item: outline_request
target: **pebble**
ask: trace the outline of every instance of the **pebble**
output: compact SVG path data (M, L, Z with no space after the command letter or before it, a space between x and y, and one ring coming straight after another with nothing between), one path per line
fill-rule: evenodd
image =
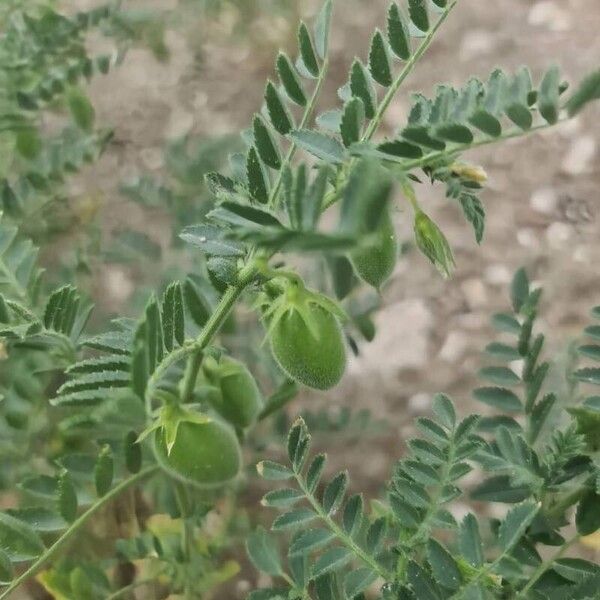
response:
M572 25L570 13L566 10L558 6L554 1L544 0L534 4L529 13L528 20L531 25L538 26L543 26L554 32L568 31Z
M573 261L585 264L590 264L592 259L592 250L590 247L581 245L576 247L573 253Z
M510 269L505 264L494 264L487 267L484 271L484 277L489 284L498 285L504 286L510 283L513 275Z
M520 377L522 374L524 366L524 362L521 358L517 360L512 361L509 363L511 370L512 370Z
M412 413L423 413L429 411L431 404L431 398L429 394L425 393L418 393L409 398L408 402L408 406Z
M150 170L156 170L161 169L164 165L164 155L163 150L159 147L151 147L147 148L143 148L140 152L140 156L145 167Z
M496 45L495 40L489 31L476 29L468 32L463 38L460 47L460 54L461 60L468 60L491 54Z
M536 233L533 229L529 228L524 228L517 231L517 240L519 244L527 248L534 249L539 248L540 244L538 237Z
M236 583L236 590L240 596L245 596L251 591L252 587L251 582L246 579L239 579Z
M563 171L568 174L573 176L582 174L590 168L590 164L596 153L596 142L594 138L590 136L583 136L573 141L563 161Z
M554 248L559 248L564 246L571 238L573 231L571 226L565 223L555 222L550 225L546 230L546 238L550 246Z
M541 188L534 191L530 199L530 206L536 211L542 214L548 215L554 213L558 204L558 197L554 189L550 188Z
M119 267L112 266L104 271L104 284L103 288L108 294L112 301L118 303L122 303L128 300L134 291L135 287L132 281L126 272Z
M194 115L191 113L180 108L175 108L171 112L166 132L167 138L178 138L188 133L192 128L194 121Z
M420 368L428 362L428 337L433 318L431 312L422 299L408 299L388 306L376 315L377 334L372 344L365 344L361 355L350 362L349 369L355 373L363 375L367 373L385 376L402 369L413 368Z
M472 513L472 508L468 506L468 505L464 503L457 502L450 505L450 511L454 518L460 523L468 514Z
M478 278L471 278L462 282L460 286L465 296L466 301L470 308L473 309L486 306L488 303L488 297L487 290L484 283Z
M459 361L464 356L465 352L469 346L469 338L463 331L453 331L448 334L440 351L439 355L441 359L447 362L452 363Z

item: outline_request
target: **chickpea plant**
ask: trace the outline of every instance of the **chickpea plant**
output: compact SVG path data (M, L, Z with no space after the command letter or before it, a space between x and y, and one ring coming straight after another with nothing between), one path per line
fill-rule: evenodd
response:
M199 260L195 272L150 298L140 319L117 318L100 334L85 333L92 304L70 283L46 293L32 246L15 220L0 222L0 332L10 363L22 365L43 401L52 445L31 446L38 460L18 487L22 504L0 513L0 598L6 598L34 577L59 598L121 598L149 582L183 598L199 598L235 573L235 566L217 564L211 546L226 546L221 538L198 539L203 520L217 501L230 500L247 470L242 450L256 424L281 411L302 385L319 390L329 390L344 377L347 344L356 350L358 336L373 339L372 309L359 300L366 287L380 291L394 270L400 247L391 215L396 191L412 209L416 245L444 276L450 276L455 263L448 240L418 200L423 179L442 186L473 228L477 242L483 238L485 214L480 195L486 177L482 168L461 161L462 152L553 126L577 114L588 102L600 98L600 70L590 75L569 95L557 67L551 67L536 86L527 67L510 74L495 69L486 82L471 78L462 88L439 85L433 98L414 94L409 118L390 139L377 139L382 120L395 96L459 3L452 0L410 0L390 5L386 32L375 31L366 63L356 58L339 93L341 107L315 114L329 67L328 40L334 2L326 1L313 26L299 25L297 61L281 51L276 60L277 80L266 83L264 105L242 136L247 151L231 155L229 174L210 173L206 179L216 201L204 221L180 232ZM286 481L285 487L268 493L263 503L285 510L273 524L274 531L293 531L283 563L273 536L260 528L247 539L252 562L275 579L275 587L251 591L252 600L367 598L592 598L597 591L598 565L565 554L576 541L600 528L597 484L598 398L579 399L576 382L600 384L597 367L581 366L569 375L569 399L542 390L550 364L540 361L544 339L533 332L539 296L521 270L513 283L513 314L496 315L493 323L516 336L515 344L493 343L487 353L499 359L525 362L521 375L504 365L483 368L480 375L492 385L475 390L476 399L503 412L500 416L459 418L450 399L440 394L434 404L435 418L417 422L425 437L408 441L409 455L397 463L383 498L367 505L359 494L343 502L349 479L340 473L318 493L325 456L309 459L310 435L302 419L293 424L288 440L289 466L262 460L257 471L266 479ZM280 372L265 397L249 368L216 339L238 304L246 301L264 325L266 345ZM138 530L105 548L105 528L96 547L85 540L111 503L135 499L137 488L145 491L145 513L176 516L176 522L134 520ZM448 508L466 492L458 483L476 464L491 476L471 492L478 501L514 504L501 520L470 514L458 523ZM325 257L330 283L315 291L290 264L289 255ZM10 119L23 124L34 106L16 85ZM71 109L78 121L92 113L86 101L71 98ZM34 140L29 124L15 131L21 151ZM338 207L335 229L321 227L321 215ZM135 563L145 567L126 579L119 567ZM597 344L581 347L584 357L599 359ZM598 340L598 327L592 325L585 333ZM573 533L572 507L577 506Z
M483 367L479 374L485 385L474 390L473 397L487 407L486 416L471 413L461 420L450 397L438 393L433 402L434 418L419 418L415 424L422 436L407 440L408 454L395 464L383 498L367 503L361 494L348 495L349 477L345 470L323 483L326 454L310 455L311 434L301 417L291 427L287 443L287 464L264 460L257 465L259 474L279 487L263 496L262 505L281 511L271 526L273 534L260 527L248 538L247 549L254 565L280 582L281 586L252 592L251 599L299 598L335 599L375 597L385 599L583 599L596 598L600 576L600 565L567 553L581 540L596 533L600 527L597 453L599 408L598 397L586 395L580 384L600 385L600 370L595 366L600 358L598 344L580 344L568 367L565 382L546 384L550 366L543 356L544 334L534 333L541 289L532 289L522 269L515 276L512 288L512 312L496 314L491 322L507 341L489 343L485 352L493 366ZM457 521L450 510L458 499L508 505L504 518L489 518L471 512ZM484 475L477 486L461 486L461 480L477 467ZM276 537L290 533L285 560L281 556ZM598 341L598 325L587 326L583 337ZM519 375L507 364L522 360L523 370ZM594 318L600 318L600 308L593 309ZM500 413L489 415L489 406Z

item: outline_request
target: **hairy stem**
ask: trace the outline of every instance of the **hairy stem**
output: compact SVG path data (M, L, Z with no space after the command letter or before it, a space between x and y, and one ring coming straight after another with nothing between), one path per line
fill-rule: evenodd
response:
M407 540L402 542L402 545L412 549L422 541L428 534L431 526L431 522L437 513L441 505L441 500L445 486L450 483L450 472L455 460L455 442L453 437L450 441L448 453L448 460L446 460L440 475L440 480L435 489L425 515L414 534L410 536ZM402 553L398 560L397 567L397 575L403 579L407 561L406 553Z
M334 533L338 539L352 551L356 557L360 559L381 577L388 581L393 578L392 574L387 572L376 560L367 553L349 536L342 530L339 526L323 509L319 503L306 487L301 477L296 474L295 477L299 487L319 517L329 528Z
M60 551L64 549L66 545L88 522L93 516L119 495L144 479L149 477L158 471L158 466L154 465L142 470L138 473L131 476L121 482L112 489L78 517L64 533L57 539L55 543L42 554L29 568L13 581L0 595L0 600L7 598L10 594L27 580L35 575L49 562L57 556Z
M445 21L456 4L458 0L454 0L444 11L438 20L428 33L415 52L406 63L387 91L377 109L376 113L365 132L361 138L360 142L367 142L371 140L380 126L385 115L391 103L401 86L414 69L419 60L425 53L430 46L436 34ZM343 166L339 171L335 188L332 192L325 197L323 204L323 210L327 209L339 199L347 183L348 177L355 160L354 158L349 163Z
M140 587L153 583L157 577L153 577L151 578L141 579L130 584L126 586L115 592L106 598L106 600L119 600L127 596L131 592Z
M193 394L195 387L195 385L203 359L203 355L201 350L197 350L189 356L184 377L181 398L181 402L184 403L189 402Z
M314 91L305 109L300 123L298 129L302 129L306 127L312 115L327 75L329 64L327 57L323 63ZM276 181L269 198L268 206L276 208L277 206L283 180L283 175L286 167L290 164L294 157L297 150L297 145L292 142L279 171Z
M438 160L471 150L477 148L512 139L525 136L529 134L556 126L557 124L542 123L525 130L518 128L514 128L503 134L498 137L487 137L478 139L468 144L462 144L455 148L432 152L418 159L409 160L398 158L390 157L387 161L399 164L403 171L409 171L429 164Z
M404 67L395 79L382 100L373 119L371 121L362 141L370 141L379 127L386 112L399 89L408 76L411 74L419 60L423 56L430 46L436 34L448 17L452 10L456 5L458 0L454 0L445 9L435 24L429 31L417 49L411 56L406 63Z
M146 393L146 404L148 415L152 409L152 397L157 385L170 367L191 354L200 354L200 358L191 358L188 364L184 381L183 400L189 399L194 388L201 362L201 351L208 345L219 330L230 313L237 300L249 283L256 275L256 267L252 264L251 260L255 253L254 248L249 251L247 268L241 272L238 285L229 287L223 295L219 303L196 340L169 354L157 367L148 382ZM301 129L307 126L312 116L328 72L329 62L327 56L323 62L314 91L304 111L299 127ZM290 147L281 167L274 186L270 195L268 204L271 208L277 206L282 187L284 170L294 158L297 148L296 143L291 143Z
M193 525L189 519L191 511L189 494L187 489L183 483L179 482L175 482L175 489L176 497L182 523L182 548L186 562L191 562L193 555L193 540L194 536ZM185 591L184 595L185 599L193 597L192 583L186 575L184 586Z
M398 170L404 173L435 163L439 160L452 158L470 150L504 141L521 137L556 126L546 123L541 123L527 130L516 128L512 129L498 137L487 137L478 139L469 144L463 144L443 150L431 152L417 159L412 159L408 160L400 157L395 157L391 155L387 155L385 159L388 163L395 165ZM325 210L337 202L343 192L347 177L343 176L336 188L326 195L323 204L323 210ZM349 172L350 163L346 166Z
M552 557L541 563L533 573L525 587L523 588L515 598L515 600L527 598L527 594L548 569L550 569L554 563L556 561L562 557L570 547L580 539L580 535L577 534L563 545Z
M227 288L215 309L197 338L166 356L156 369L148 381L145 395L148 415L152 413L152 401L155 390L166 373L172 366L190 355L199 354L207 347L218 332L229 315L237 300L256 275L256 269L252 263L242 270L237 284ZM184 389L193 390L199 370L200 364L195 368L189 368L186 374Z

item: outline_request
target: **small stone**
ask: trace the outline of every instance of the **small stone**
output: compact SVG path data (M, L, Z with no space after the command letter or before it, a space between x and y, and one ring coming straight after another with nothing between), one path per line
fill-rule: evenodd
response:
M190 132L194 123L194 116L193 114L182 109L176 108L171 113L166 133L169 138L178 138Z
M520 377L521 377L523 370L524 366L524 362L521 358L517 360L512 361L509 363L511 370L512 370Z
M558 197L554 189L550 188L540 188L533 193L530 199L530 204L533 209L538 212L547 215L554 213L558 204Z
M570 239L572 235L572 227L566 223L556 222L550 225L546 230L546 238L550 246L555 248L559 248L565 245Z
M590 264L592 259L592 255L591 250L588 246L577 246L573 254L573 261L585 264Z
M386 307L378 313L375 320L377 331L375 339L369 344L362 345L361 354L349 363L349 370L362 376L368 373L373 376L379 376L384 377L403 369L420 368L426 364L428 359L428 340L429 332L433 322L433 317L425 302L420 299L407 299Z
M410 410L414 413L423 413L429 410L431 405L431 398L429 394L425 393L418 393L408 399L408 406Z
M239 594L244 596L248 595L246 594L251 591L251 584L248 580L242 579L244 580L238 580L236 583L236 589Z
M208 104L208 100L209 98L207 92L199 92L195 94L193 101L193 105L196 110L200 110L205 108Z
M472 510L467 504L458 502L454 503L450 506L450 511L453 517L459 522L463 520L466 516L472 512ZM465 481L461 478L461 482Z
M472 30L463 37L460 47L460 56L462 60L467 60L487 55L493 51L496 44L494 38L490 32L485 30Z
M453 331L448 334L439 354L441 359L447 362L452 363L459 361L463 356L469 345L469 338L461 331Z
M455 324L460 327L472 331L479 331L487 325L489 320L489 315L485 312L471 312L459 315L455 319Z
M495 285L504 286L510 283L512 279L512 274L510 270L505 265L501 264L495 264L487 267L484 272L484 277L488 283Z
M519 244L527 248L535 249L539 247L540 243L538 237L536 233L533 229L529 228L522 228L517 233L517 240Z
M569 12L562 8L552 1L545 0L536 3L530 10L528 20L531 25L548 27L551 31L558 32L570 30L572 24Z
M563 170L568 174L573 176L582 174L590 169L591 163L596 153L596 142L594 138L590 136L583 136L573 141L563 161Z
M164 157L162 149L158 147L152 148L145 148L140 151L140 156L143 162L147 169L152 170L158 170L164 166Z
M128 300L133 293L135 288L134 284L126 272L118 266L111 266L104 271L104 282L103 289L113 302L122 303Z
M469 307L472 309L479 307L486 306L488 301L487 291L485 285L481 279L477 278L472 278L466 280L461 283L461 288L464 294Z

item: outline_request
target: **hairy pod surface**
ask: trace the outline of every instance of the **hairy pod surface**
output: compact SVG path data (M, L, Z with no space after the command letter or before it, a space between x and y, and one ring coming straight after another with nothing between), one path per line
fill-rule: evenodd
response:
M314 389L325 390L332 388L341 380L346 366L346 355L341 328L336 316L319 305L308 304L309 317L313 323L317 336L310 330L301 314L294 310L288 312L277 322L270 335L272 353L282 370L296 381Z
M263 406L263 399L255 379L244 364L231 358L222 358L218 364L212 359L208 359L205 372L209 381L221 392L210 396L209 400L214 409L227 421L237 427L247 428L255 422Z
M386 212L379 229L374 235L374 242L363 248L359 248L350 254L350 259L355 270L359 277L374 288L379 289L391 276L396 265L398 253L398 244L396 235L390 215Z
M175 440L169 454L167 449L165 428L158 428L154 436L154 450L159 465L172 476L202 488L209 488L221 486L236 477L241 467L241 449L234 431L230 426L216 418L211 418L204 423L185 421L179 423Z

